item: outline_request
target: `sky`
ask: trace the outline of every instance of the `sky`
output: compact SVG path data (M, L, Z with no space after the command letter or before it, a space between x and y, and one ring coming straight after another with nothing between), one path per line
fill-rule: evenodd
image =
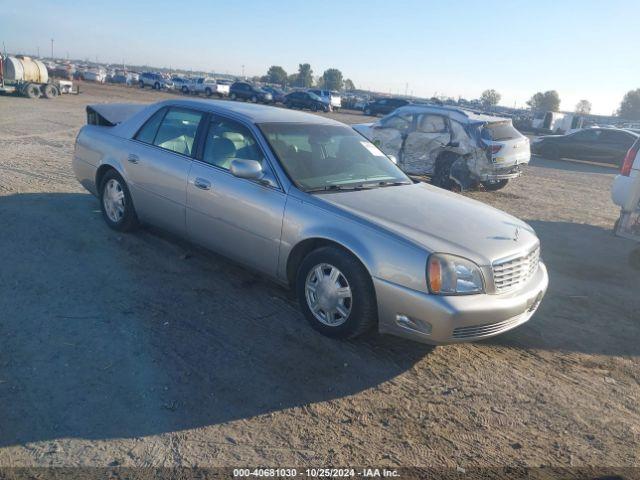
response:
M0 0L0 39L8 52L49 55L53 38L55 56L111 62L200 70L233 74L264 75L270 65L280 65L293 74L301 63L310 63L316 76L328 68L338 68L360 88L395 94L478 98L483 90L493 88L502 95L502 105L522 107L536 91L557 90L562 101L561 110L573 111L579 99L588 99L593 105L592 113L611 115L618 107L625 92L640 87L640 63L638 59L638 26L640 22L640 1L548 0L525 1L467 0L324 0L320 1L292 0L191 0L184 2L159 0L59 1Z

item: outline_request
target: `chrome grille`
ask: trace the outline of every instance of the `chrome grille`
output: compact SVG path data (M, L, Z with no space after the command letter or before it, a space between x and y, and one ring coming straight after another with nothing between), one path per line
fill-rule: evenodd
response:
M519 257L494 262L492 266L494 283L496 292L501 293L514 289L528 280L535 274L538 268L540 252L539 246L529 253Z
M490 324L455 328L453 331L452 338L459 339L463 339L481 337L499 333L519 323L522 317L520 315L501 322Z

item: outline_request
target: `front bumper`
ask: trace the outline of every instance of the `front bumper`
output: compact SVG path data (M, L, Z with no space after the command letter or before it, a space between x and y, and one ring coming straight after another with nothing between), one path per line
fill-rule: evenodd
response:
M545 266L541 261L538 270L534 276L518 290L510 293L492 295L438 296L412 290L378 278L373 278L377 297L380 333L386 333L429 344L442 344L466 342L484 339L503 333L528 321L535 312L548 287L548 274Z

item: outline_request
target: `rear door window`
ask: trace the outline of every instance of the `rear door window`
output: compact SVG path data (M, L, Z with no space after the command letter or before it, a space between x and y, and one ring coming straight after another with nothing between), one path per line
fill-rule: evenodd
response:
M143 126L138 132L135 137L136 140L149 144L153 144L154 139L158 130L160 124L166 112L166 108L162 108L148 119L146 123Z
M180 108L170 108L161 123L153 142L154 145L183 155L192 156L195 138L203 113Z
M520 137L522 135L513 126L510 122L500 122L498 123L491 123L487 124L483 127L481 135L484 140L497 141L503 141L512 140Z
M416 131L423 133L445 133L448 131L446 122L444 117L438 115L424 114L419 116Z

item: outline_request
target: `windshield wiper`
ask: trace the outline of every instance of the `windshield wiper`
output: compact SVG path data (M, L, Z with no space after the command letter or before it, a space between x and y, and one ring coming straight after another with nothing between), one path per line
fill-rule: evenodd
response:
M381 187L392 186L410 185L411 183L412 182L400 181L379 181L381 182L377 182L377 185Z
M340 191L346 191L363 190L371 187L366 187L361 184L351 185L337 185L328 185L319 187L315 187L304 190L308 193L315 192Z

